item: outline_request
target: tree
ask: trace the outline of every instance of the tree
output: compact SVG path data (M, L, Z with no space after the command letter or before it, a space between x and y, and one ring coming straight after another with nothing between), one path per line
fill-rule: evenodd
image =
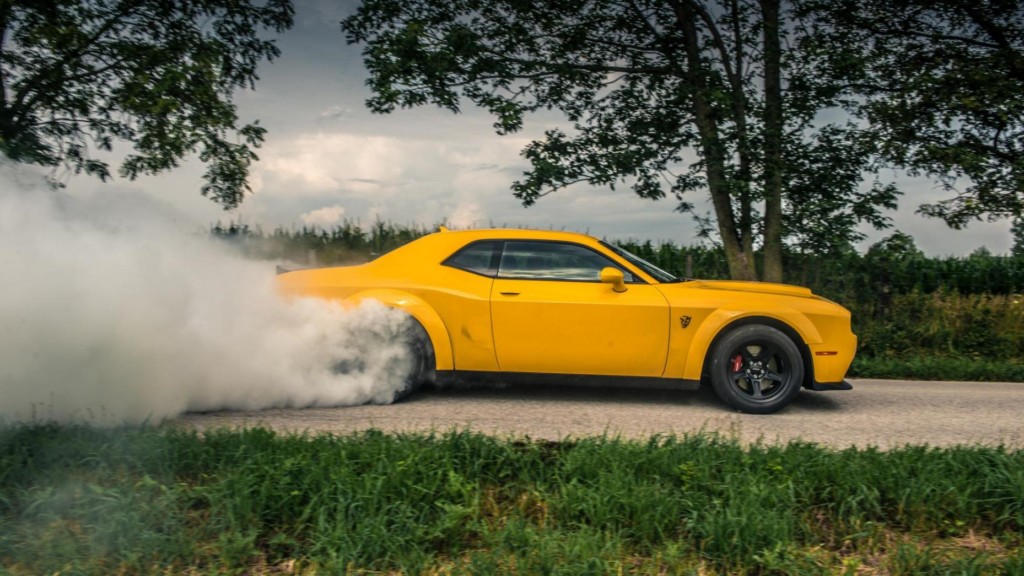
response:
M1015 218L1011 228L1011 232L1013 236L1014 242L1011 248L1011 255L1018 258L1024 258L1024 219L1020 218Z
M1024 211L1024 4L1016 0L801 0L800 11L812 31L805 49L817 52L819 74L840 80L848 94L856 95L848 109L875 127L885 157L895 165L938 178L952 192L966 179L966 185L952 198L920 206L921 213L943 219L951 226L959 229L973 220L1020 216Z
M350 43L362 43L373 95L367 103L374 112L389 113L397 108L434 104L458 113L464 98L494 114L499 135L522 129L525 114L545 107L561 110L573 125L571 132L552 130L523 150L532 167L512 189L525 206L548 194L580 182L613 187L626 182L641 197L657 199L674 194L682 211L693 209L685 194L705 188L711 197L718 230L733 279L755 279L754 235L761 233L764 259L763 279L781 282L783 243L787 235L783 215L789 188L787 171L797 163L806 171L809 158L793 158L813 145L813 121L820 110L837 104L839 90L818 79L802 79L803 59L790 57L782 47L800 30L784 23L789 14L777 0L764 0L752 6L748 1L722 0L712 6L696 0L597 0L592 2L488 0L368 0L341 25ZM833 207L847 211L861 182L857 178L852 187L833 191ZM875 205L862 204L854 219L887 224ZM870 155L859 157L861 171L873 169ZM847 132L859 130L855 125L840 125L833 128ZM830 171L830 166L815 165L812 169ZM815 159L830 160L831 156L819 153ZM763 215L755 208L763 200Z
M259 5L247 0L59 0L51 2L0 0L0 149L9 159L87 173L105 180L111 175L109 164L92 156L92 150L111 151L115 140L129 141L134 148L120 167L120 175L130 178L171 169L184 157L197 152L207 167L202 193L230 209L243 200L250 163L257 159L253 151L263 142L265 130L256 123L240 126L231 95L236 89L254 86L257 63L280 55L274 41L260 37L264 28L280 32L292 26L291 0L269 0Z
M898 192L894 184L886 184L875 178L870 187L862 186L864 167L872 164L877 153L877 147L873 134L837 126L825 126L815 132L811 138L788 142L787 149L791 150L785 170L786 209L783 220L789 246L797 252L830 257L852 249L855 244L865 239L866 235L857 228L859 223L867 223L877 229L889 227L889 219L879 211L879 207L895 209Z

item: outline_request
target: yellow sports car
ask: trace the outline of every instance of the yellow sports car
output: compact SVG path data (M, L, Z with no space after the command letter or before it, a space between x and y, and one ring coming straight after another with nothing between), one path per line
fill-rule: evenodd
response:
M722 400L743 413L772 413L788 405L802 388L821 391L851 389L843 379L857 348L848 310L801 287L767 283L679 279L615 245L582 234L528 230L484 230L450 231L443 228L363 265L278 272L280 287L286 295L319 297L356 303L370 298L404 311L416 320L410 340L417 362L397 400L427 382L528 382L694 389L708 381Z

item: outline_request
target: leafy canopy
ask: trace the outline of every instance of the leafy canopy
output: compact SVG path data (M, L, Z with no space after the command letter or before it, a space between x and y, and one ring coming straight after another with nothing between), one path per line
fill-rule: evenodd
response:
M546 142L533 144L524 152L535 167L526 180L515 185L515 195L528 205L534 203L548 186L556 189L577 181L613 185L626 175L638 178L632 188L642 197L664 197L661 177L669 163L680 162L683 147L696 144L696 131L690 123L689 86L679 80L682 63L669 61L659 49L660 35L650 31L651 21L611 1L584 3L560 0L538 2L463 0L451 2L435 0L370 0L341 24L351 43L368 43L364 54L373 93L367 106L381 113L431 103L458 113L463 96L487 110L496 118L495 127L500 134L518 131L523 127L524 114L544 108L558 108L577 125L578 134L571 137L559 129L548 132ZM674 189L687 190L701 185L701 178L688 174L672 183Z
M859 96L848 109L871 123L877 132L883 155L895 164L939 178L956 196L920 207L922 213L943 219L957 229L973 220L1020 216L1024 211L1024 4L1016 0L801 0L801 14L813 32L814 42L805 46L819 57L819 74L841 80L848 93Z
M356 13L341 23L349 42L362 44L372 93L367 106L379 114L430 103L457 113L466 99L491 113L499 135L521 130L526 114L543 109L559 109L572 124L571 129L552 129L522 152L532 166L511 189L526 206L546 195L580 182L613 188L625 184L643 198L677 197L681 212L693 209L684 194L708 189L714 201L718 228L730 254L746 250L746 266L752 266L751 237L761 226L753 202L764 198L766 132L761 10L756 2L676 0L599 0L585 3L563 0L366 0ZM864 173L875 169L873 141L860 137L857 125L831 124L827 133L816 134L816 116L821 109L838 106L840 90L804 72L810 61L786 53L778 64L784 69L783 185L792 216L786 232L792 241L811 247L843 246L860 238L856 224L889 225L879 207L895 207L896 189L879 184L865 192L859 191ZM788 23L782 26L786 51L799 30Z
M116 140L127 140L134 145L118 171L129 179L175 167L181 159L196 152L207 167L202 193L229 208L239 205L248 189L245 179L266 131L257 122L240 126L231 95L236 89L253 87L258 63L280 55L274 41L260 36L265 28L279 32L291 27L293 12L290 0L170 0L61 0L46 2L27 0L0 0L0 149L10 159L91 174L105 180L111 175L107 162L93 157L92 151L111 151Z

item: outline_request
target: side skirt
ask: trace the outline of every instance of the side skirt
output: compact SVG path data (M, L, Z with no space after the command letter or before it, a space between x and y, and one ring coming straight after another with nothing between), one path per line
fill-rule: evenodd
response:
M438 371L436 381L441 386L453 384L466 385L479 384L529 386L569 386L647 389L663 389L693 391L700 389L700 381L674 378L560 374L476 371Z

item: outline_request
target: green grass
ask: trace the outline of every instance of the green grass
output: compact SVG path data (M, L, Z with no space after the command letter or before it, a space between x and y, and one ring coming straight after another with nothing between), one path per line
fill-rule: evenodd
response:
M859 356L854 359L847 377L856 378L906 379L924 380L1024 382L1024 364L1013 362L982 359L941 357L895 358L864 358Z
M282 436L263 429L212 432L204 437L192 432L148 429L102 430L79 426L33 425L0 428L0 573L229 572L294 569L302 573L396 572L598 574L613 572L666 573L834 573L869 568L896 573L1024 573L1024 451L985 447L834 450L803 443L749 446L711 435L631 441L601 437L555 443L502 439L466 432L425 435L394 435L371 431L350 436Z

